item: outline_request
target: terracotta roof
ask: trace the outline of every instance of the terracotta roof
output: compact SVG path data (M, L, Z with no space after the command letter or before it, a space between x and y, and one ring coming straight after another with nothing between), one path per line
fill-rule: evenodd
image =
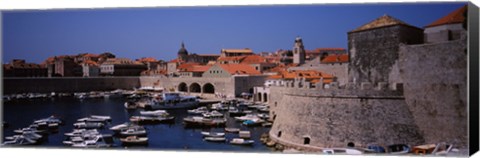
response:
M250 48L246 48L244 49L222 49L221 52L232 53L253 53L253 52Z
M87 64L89 66L99 66L97 65L99 64L94 61L90 60L86 60L85 62L84 60L82 64Z
M267 62L266 58L263 57L258 55L247 55L249 56L245 56L245 57L242 61L241 63L244 64L256 64L263 63Z
M192 67L190 68L192 69L188 69L188 72L204 72L208 70L209 68L210 70L211 65L196 65Z
M182 62L180 59L176 58L176 59L171 60L167 63L175 63Z
M99 55L94 54L90 53L87 53L82 56L84 57L98 57Z
M102 65L106 65L110 64L117 65L139 65L143 64L139 62L135 62L127 58L108 58L107 60L102 63Z
M402 25L414 27L402 21L390 16L385 14L385 15L382 16L368 23L349 32L350 33L354 32L358 32L372 29L384 27L398 25Z
M157 62L157 60L155 58L151 57L145 57L138 59L135 61L144 62Z
M181 64L176 68L180 71L186 71L190 69L192 69L192 67L196 65L201 65L198 63L191 62L187 63L183 63Z
M237 61L241 62L246 56L231 56L229 57L220 57L216 60L219 61Z
M267 78L272 79L283 79L292 80L296 78L305 78L307 81L312 82L316 82L320 81L321 78L323 78L324 83L328 83L333 81L334 76L330 74L324 73L319 71L311 70L301 70L285 71L287 70L279 72L277 75L274 75L270 76Z
M324 51L344 51L347 49L343 48L317 48L314 50L306 50L307 55L308 54L313 53L311 54L316 53L320 53Z
M464 14L467 10L467 5L462 6L464 7L459 8L445 16L441 18L426 26L424 28L431 27L448 24L463 23L465 20Z
M344 63L349 61L349 59L348 54L333 54L326 56L322 61L321 59L321 63Z
M262 74L259 71L255 70L255 68L247 64L218 64L221 68L227 71L231 74L242 74L253 75L257 75Z

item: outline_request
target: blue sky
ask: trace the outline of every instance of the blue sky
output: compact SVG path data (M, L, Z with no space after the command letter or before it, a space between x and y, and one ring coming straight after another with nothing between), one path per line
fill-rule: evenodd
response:
M40 63L50 56L70 54L112 52L118 57L124 57L134 59L145 57L153 57L157 59L169 60L175 58L183 40L189 53L206 54L218 54L222 48L252 48L256 53L264 51L271 52L281 49L291 49L296 36L302 36L306 49L313 49L323 47L338 47L347 48L347 32L371 21L385 14L390 15L417 27L422 27L460 7L466 3L400 3L396 4L302 5L252 6L206 7L171 7L119 9L46 10L10 11L2 11L2 41L3 63L8 62L12 59L25 59L29 62Z

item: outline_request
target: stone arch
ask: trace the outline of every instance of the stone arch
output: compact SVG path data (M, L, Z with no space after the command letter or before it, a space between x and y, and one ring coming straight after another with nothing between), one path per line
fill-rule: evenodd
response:
M263 96L264 102L268 102L268 100L267 93L263 93Z
M194 83L190 84L189 89L190 92L195 93L201 93L201 88L200 84L196 83L195 81Z
M262 101L262 93L259 92L257 95L258 95L258 101Z
M207 83L203 85L203 92L205 93L209 93L214 94L215 93L215 89L214 85L210 83Z
M183 82L181 82L178 86L178 91L185 92L189 91L188 90L187 84Z
M304 139L303 144L306 145L310 144L311 138L308 136L304 136L303 139Z

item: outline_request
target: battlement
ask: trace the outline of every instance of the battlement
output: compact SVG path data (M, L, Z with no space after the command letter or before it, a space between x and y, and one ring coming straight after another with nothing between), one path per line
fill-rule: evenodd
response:
M334 96L338 97L342 96L347 97L394 97L398 98L399 97L403 98L403 84L401 83L389 84L385 82L380 82L375 85L369 82L363 82L359 84L353 83L349 83L340 86L338 82L323 83L323 79L316 83L307 82L304 78L297 78L292 81L286 81L281 84L278 83L271 85L271 88L279 89L281 91L285 94L299 95L316 96Z

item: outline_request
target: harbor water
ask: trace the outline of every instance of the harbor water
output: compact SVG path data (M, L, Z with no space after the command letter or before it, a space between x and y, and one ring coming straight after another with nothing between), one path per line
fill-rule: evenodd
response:
M111 116L112 120L107 126L99 131L105 134L114 134L107 128L129 121L130 116L139 116L141 109L131 110L125 109L124 104L127 99L122 97L116 98L86 99L83 100L71 97L65 97L61 98L52 98L32 99L12 100L3 104L3 120L10 125L3 129L3 138L14 135L13 130L28 127L35 120L49 117L53 115L59 117L64 121L64 125L59 127L58 132L49 134L47 140L40 144L30 147L42 147L71 148L62 144L66 138L64 134L72 131L74 128L73 124L80 118L87 117L91 115L98 115ZM247 130L251 132L251 138L256 142L251 146L232 145L227 141L237 137L239 133L226 133L227 142L212 142L204 141L201 132L203 131L220 132L224 132L224 127L200 128L184 128L183 119L188 116L187 109L177 109L175 110L167 110L170 115L175 117L174 123L166 124L156 124L144 125L148 133L148 146L123 147L118 137L114 137L114 142L113 149L156 150L210 151L256 152L273 152L273 150L267 147L259 140L262 134L269 131L269 127L250 127L244 126L237 122L226 114L228 121L226 127L234 127L243 130Z

